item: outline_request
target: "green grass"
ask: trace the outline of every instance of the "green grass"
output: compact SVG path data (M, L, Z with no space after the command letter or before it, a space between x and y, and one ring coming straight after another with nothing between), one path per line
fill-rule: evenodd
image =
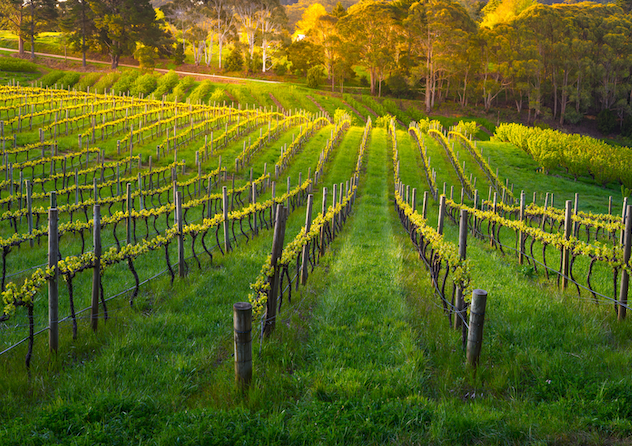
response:
M241 241L227 257L201 254L202 269L190 258L188 277L171 285L166 274L144 285L132 309L127 302L129 292L109 303L111 319L92 334L86 318L79 319L79 338L73 341L69 322L62 323L60 354L50 355L44 334L37 336L31 372L24 368L25 343L0 359L1 444L319 444L627 444L632 434L629 322L618 323L610 305L597 306L573 289L563 292L541 274L518 264L515 254L492 251L488 241L469 238L467 255L471 262L472 286L489 291L481 362L476 372L466 366L459 333L450 328L439 298L433 293L429 275L393 210L392 152L384 129L375 129L366 155L357 202L350 218L310 277L307 286L292 292L292 302L284 302L273 337L262 341L254 334L254 380L247 395L235 390L232 351L232 303L245 300L271 249L272 230L265 230L247 244ZM586 181L573 181L560 172L549 176L539 173L528 155L507 144L478 142L492 168L530 198L535 191L541 205L544 192L554 192L557 206L580 192L580 209L604 213L609 195L614 196L615 212L620 212L621 195L614 186L604 189ZM351 127L330 157L323 180L314 192L314 209L320 210L323 188L348 180L354 169L363 128ZM279 179L276 194L284 193L287 176L293 185L314 166L332 128L328 126L314 133ZM417 189L418 209L427 186L417 145L401 130L397 132L401 180ZM270 90L291 109L309 101L300 87L279 93L267 86L251 90L242 85L230 87L242 104L270 106L265 97ZM255 177L272 170L283 145L291 142L295 126L260 151L237 177L237 184L245 183L251 166ZM461 188L441 145L426 137L431 164L437 171L438 187L454 185L457 199ZM203 169L215 168L219 154L230 172L245 140L258 138L258 127L216 152ZM105 272L108 296L134 284L125 264ZM42 262L45 246L10 253L10 268ZM143 279L161 271L165 265L162 251L135 261ZM74 279L78 308L89 306L90 272ZM287 243L297 235L306 218L302 207L290 216L285 238ZM458 159L466 159L466 175L473 171L486 199L486 182L471 156L462 148ZM595 272L597 284L612 295L611 272L605 267ZM11 323L26 333L24 310L2 328L3 342L8 341ZM36 295L38 329L46 325L45 292ZM203 137L178 153L191 163ZM64 254L79 251L79 237L64 239ZM309 93L330 111L340 100ZM448 221L444 236L456 244L458 229ZM145 155L154 153L160 138L136 149ZM76 134L60 139L60 146L70 149L77 145ZM437 224L437 205L429 201L428 224ZM205 84L195 94L205 101L216 91ZM116 135L101 145L114 158ZM34 141L37 129L20 134L18 142ZM557 268L560 256L550 248L547 262ZM503 229L502 242L512 246L516 238ZM587 262L578 261L576 272L584 274ZM62 283L63 309L67 311L67 293ZM201 84L188 82L191 91Z

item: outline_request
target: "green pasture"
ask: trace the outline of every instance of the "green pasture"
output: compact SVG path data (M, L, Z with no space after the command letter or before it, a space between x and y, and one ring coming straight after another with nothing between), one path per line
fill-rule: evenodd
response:
M86 444L158 445L191 444L627 444L632 435L629 320L618 322L611 301L594 302L589 292L558 288L554 274L547 280L542 267L518 263L513 232L501 230L504 253L492 248L488 239L469 236L467 250L473 287L489 291L481 360L477 369L466 366L460 333L452 329L426 268L394 210L393 151L385 128L373 128L365 155L356 202L349 218L305 285L292 290L291 303L286 295L272 337L261 339L259 321L253 321L253 382L244 393L234 383L232 303L246 300L271 250L273 230L265 227L248 242L243 236L227 256L213 250L213 260L196 245L199 266L187 244L188 277L172 281L166 272L165 254L176 264L176 246L139 257L134 263L143 284L133 306L128 303L135 280L125 263L107 270L103 277L107 296L122 293L108 302L109 320L92 333L87 312L78 316L78 338L73 340L71 320L62 322L59 353L48 352L45 289L35 295L36 329L45 331L36 337L30 370L25 367L26 343L0 356L0 445ZM554 194L557 208L578 193L581 210L604 213L611 195L619 216L623 197L616 183L603 188L588 178L573 179L562 171L541 174L531 157L513 146L480 137L477 146L502 179L541 205L546 193ZM162 90L167 100L212 102L276 109L275 98L285 110L321 111L315 101L332 116L347 102L366 117L378 102L355 96L333 96L290 85L219 84L179 79ZM268 129L266 124L248 130L202 162L204 172L217 168L220 155L229 175L225 186L246 184L252 168L253 178L272 172L283 147L290 144L301 126L291 126L253 156L249 165L235 173L234 161L246 143ZM327 187L330 204L332 186L347 181L354 171L364 128L358 116L330 157L314 195L314 215L321 211L323 187ZM313 133L277 180L276 195L284 194L288 177L293 188L314 169L334 125L326 125ZM401 126L397 131L401 181L417 191L417 210L428 187L418 146ZM423 137L438 186L459 201L461 185L442 145L427 135ZM8 254L8 268L13 272L46 262L46 240L31 248L26 244ZM3 346L27 336L28 321L23 308L18 308L14 317L0 325ZM466 149L455 143L458 160L475 179L482 199L488 196L489 181ZM76 309L89 307L92 272L80 272L73 281ZM178 158L188 162L183 179L195 175L195 151L204 150L203 137L178 150ZM123 71L83 80L85 87L104 88L130 83ZM615 294L610 267L595 266L593 284L610 299ZM285 235L287 245L305 224L305 206L291 213ZM77 234L62 238L62 256L80 253L82 241ZM135 146L145 165L165 136ZM97 143L109 160L119 159L115 135ZM17 135L18 146L36 141L39 120ZM58 139L61 152L76 150L77 131ZM427 223L436 227L439 204L429 197ZM459 227L446 218L445 238L456 245ZM559 253L548 247L547 265L559 269ZM579 258L575 267L578 278L585 278L589 262ZM68 288L61 282L62 313L68 313ZM398 107L398 117L413 116L395 100L383 108ZM104 232L104 246L116 244L111 227ZM156 169L173 161L173 151L153 164ZM186 215L189 222L201 222L200 209ZM3 221L0 235L7 238L14 231ZM269 188L258 199L263 202L272 196ZM164 217L156 224L161 232L167 227ZM145 237L144 224L138 225L138 238ZM20 232L27 228L25 219L16 223ZM119 225L117 238L124 239L124 224ZM88 235L85 250L93 248ZM139 173L136 165L129 176Z

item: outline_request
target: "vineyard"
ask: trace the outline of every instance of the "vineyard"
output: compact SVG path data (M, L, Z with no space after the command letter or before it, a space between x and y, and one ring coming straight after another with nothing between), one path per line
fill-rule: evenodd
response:
M305 107L278 106L257 88L237 101L161 98L11 85L0 88L0 244L2 251L0 342L2 417L1 444L306 444L624 443L632 433L632 380L628 374L631 330L627 318L632 226L624 190L630 173L623 162L609 163L608 147L599 141L502 124L491 139L484 139L473 121L449 127L421 116L414 120L393 102L354 97L300 97ZM252 340L252 380L236 386L233 342L242 337ZM233 303L252 304L247 333L233 327ZM486 291L486 307L473 300ZM274 96L299 95L279 89Z

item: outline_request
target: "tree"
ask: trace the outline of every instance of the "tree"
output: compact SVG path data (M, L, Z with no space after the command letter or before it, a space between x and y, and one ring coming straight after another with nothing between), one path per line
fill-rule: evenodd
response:
M113 69L117 67L121 56L133 54L138 42L145 45L165 50L166 44L166 34L161 28L153 8L148 0L89 0L91 9L95 15L96 41L102 52L109 54L111 61L111 65Z
M196 19L200 5L196 4L193 0L173 0L163 6L162 8L166 21L176 29L180 28L182 40L183 53L186 53L186 32L196 24Z
M224 44L225 44L230 36L235 33L235 8L233 3L228 0L209 0L209 6L214 19L215 32L218 40L218 67L222 69L222 53Z
M252 60L254 56L255 38L259 23L257 15L259 9L259 5L256 0L242 0L235 6L235 11L241 27L241 32L246 38L248 46L249 60Z
M29 36L31 44L31 59L35 60L35 38L38 33L51 22L55 20L57 15L56 4L55 0L28 0L25 2L28 6L27 10L28 14L28 23L22 23L27 26L26 34Z
M376 95L376 87L381 88L381 83L384 79L386 74L386 68L394 62L392 51L395 35L392 17L392 7L388 4L375 1L368 1L355 4L349 8L346 15L337 22L340 24L338 28L347 42L354 42L358 51L358 61L369 71L371 94Z
M61 14L58 22L60 29L64 32L69 34L69 42L72 48L79 50L82 54L82 66L86 68L86 53L89 47L89 41L94 35L96 31L94 24L94 15L87 0L68 0L62 4Z
M467 53L466 49L469 45L469 39L476 29L475 25L465 9L459 4L450 0L430 0L425 2L417 2L411 5L405 24L409 29L409 34L413 39L413 54L417 57L418 63L416 73L418 78L425 78L425 104L426 112L431 112L441 88L441 84L451 71L454 63L454 59Z
M9 30L18 36L18 53L20 56L24 56L24 40L28 34L26 33L27 13L27 4L21 0L5 0L0 3L0 23L4 28Z
M321 47L305 39L292 42L286 49L288 59L291 63L294 71L299 72L304 76L306 76L307 72L311 67L322 64L323 62Z
M284 10L277 0L266 0L261 3L261 8L257 13L258 20L261 34L262 62L262 70L265 74L267 70L267 60L268 50L273 42L276 35L278 35L282 23L287 21Z

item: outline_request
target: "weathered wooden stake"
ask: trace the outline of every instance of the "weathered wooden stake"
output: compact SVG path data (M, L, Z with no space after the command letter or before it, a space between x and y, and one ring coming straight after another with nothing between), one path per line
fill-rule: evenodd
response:
M619 296L618 319L620 321L625 320L629 283L629 275L627 271L622 268L622 273ZM624 255L623 259L626 264L628 264L631 256L632 238L632 205L628 205L626 211L626 217L624 237Z
M100 296L100 282L101 276L100 271L101 249L100 216L100 204L94 204L93 221L93 240L95 263L93 270L92 290L91 299L91 324L92 330L96 332L98 327L99 302Z
M565 289L567 288L569 276L570 254L570 248L562 248L562 288ZM564 239L569 241L572 231L572 222L571 218L572 212L572 205L570 200L567 200L566 203L565 213L564 234Z
M32 201L32 191L33 187L32 182L27 180L25 186L26 186L27 202L27 219L29 235L32 235L33 231L33 224ZM31 237L29 241L31 249L34 245L34 241Z
M325 227L324 224L321 228L320 239L320 256L324 255L325 247L325 241L326 235L325 231ZM328 191L326 187L323 187L322 209L321 213L323 217L326 215L327 211L327 199Z
M271 258L271 266L274 272L272 277L268 296L264 330L264 336L269 336L274 329L276 321L277 307L277 300L279 291L280 275L277 264L282 255L286 221L288 213L282 204L277 205L276 223L274 231Z
M458 250L460 259L464 260L466 259L467 243L468 221L468 213L466 209L461 209L460 213L459 236L459 241ZM456 289L454 327L456 329L462 327L463 320L466 316L463 311L465 306L463 296L463 291L458 285Z
M518 231L518 247L519 253L518 251L519 263L520 265L524 264L524 235L523 231ZM524 223L525 215L525 193L523 189L520 196L520 201L519 220Z
M308 242L303 248L301 260L301 280L302 286L306 284L308 276L309 245ZM305 234L308 234L311 228L312 213L313 199L313 195L309 193L307 200L306 218L305 229Z
M438 220L437 231L439 234L443 234L444 223L445 213L446 203L446 199L445 195L442 194L440 197L439 210Z
M243 390L247 389L250 384L252 377L252 338L251 334L252 328L252 305L248 302L238 302L233 305L234 344L235 370L235 380L237 387Z
M466 354L467 362L471 366L476 367L479 361L483 338L483 329L484 325L487 296L487 291L480 289L474 289L472 295L472 300L470 312L468 337Z
M50 206L48 214L49 221L48 234L48 268L55 268L52 276L48 281L49 313L49 351L58 352L59 329L58 331L58 290L59 272L57 267L59 254L58 245L59 240L58 233L58 214L56 192L51 192L50 199Z
M223 222L224 244L224 251L226 255L231 249L229 237L228 206L227 186L223 186L222 190L223 196Z
M178 191L175 196L176 200L175 202L176 210L175 208L176 216L177 231L178 249L178 257L179 277L183 279L186 275L186 268L184 246L183 222L182 209L182 192Z

